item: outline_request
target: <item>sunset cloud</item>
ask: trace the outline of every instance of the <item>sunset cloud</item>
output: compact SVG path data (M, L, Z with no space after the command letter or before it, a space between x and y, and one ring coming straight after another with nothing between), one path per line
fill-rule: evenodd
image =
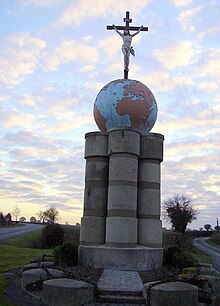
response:
M88 0L74 1L74 4L70 4L67 9L64 10L56 23L58 25L69 25L67 26L75 25L79 26L84 19L88 18L94 18L99 17L101 18L109 16L119 16L126 11L128 7L133 14L137 14L139 12L147 5L149 1L145 0L140 2L135 2L131 0L122 0L120 1L114 0L107 2L108 1L103 2L102 0L97 0L95 4Z
M178 43L163 50L156 49L153 53L155 58L167 69L169 70L173 70L181 66L185 66L189 64L191 60L194 53L194 51L192 47L192 42L188 41L183 41Z
M105 1L99 0L94 3L88 0L65 1L49 0L19 0L10 5L8 1L3 1L1 13L2 21L0 61L0 138L1 142L0 153L0 195L1 209L5 213L11 211L16 204L22 209L22 214L28 219L39 211L55 205L61 213L62 223L68 222L72 224L80 221L83 209L84 174L85 164L84 155L85 133L98 130L93 117L93 106L97 95L102 88L111 81L123 78L124 62L121 50L122 38L114 31L106 31L106 25L113 24L122 25L125 13L129 8L132 25L148 25L149 31L140 33L131 40L137 56L130 58L129 78L140 81L148 86L154 95L158 106L158 118L151 132L160 133L165 136L164 147L164 160L162 164L162 201L176 194L183 194L193 198L193 202L200 212L197 220L190 225L191 228L198 228L209 222L213 227L219 211L220 191L220 147L219 143L220 121L220 66L219 35L219 6L216 0L196 3L190 0L153 1L146 0L142 1L121 0Z

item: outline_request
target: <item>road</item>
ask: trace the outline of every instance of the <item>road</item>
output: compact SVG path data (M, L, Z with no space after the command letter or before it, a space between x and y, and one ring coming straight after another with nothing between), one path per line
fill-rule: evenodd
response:
M25 224L25 226L5 228L0 228L0 242L4 240L5 240L16 237L17 236L24 234L28 232L31 232L36 230L40 230L45 225L37 224Z
M198 238L194 240L193 245L202 251L210 256L212 260L212 267L219 272L220 272L220 248L215 247L206 243L205 240L210 239L208 238Z

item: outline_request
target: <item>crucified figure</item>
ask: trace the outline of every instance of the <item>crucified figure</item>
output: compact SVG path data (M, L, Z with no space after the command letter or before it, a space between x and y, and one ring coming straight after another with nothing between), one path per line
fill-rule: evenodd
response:
M126 71L130 70L128 69L129 65L129 58L131 53L134 57L135 56L135 52L132 46L131 47L132 39L135 35L137 35L143 28L143 24L134 34L130 34L130 31L125 29L123 33L122 33L118 30L114 24L112 26L117 33L122 37L123 41L122 50L124 57L124 70Z
M129 11L126 11L126 17L124 18L125 26L121 26L109 25L107 26L107 30L114 30L122 37L123 41L122 50L124 57L124 79L128 79L128 75L129 59L131 53L134 57L135 55L135 53L133 47L131 46L132 40L132 38L136 35L141 31L148 31L148 27L141 26L141 27L134 26L130 26L130 23L132 23L132 19L130 19L129 15ZM133 34L130 34L131 31L137 31ZM120 32L120 30L123 31L125 32Z

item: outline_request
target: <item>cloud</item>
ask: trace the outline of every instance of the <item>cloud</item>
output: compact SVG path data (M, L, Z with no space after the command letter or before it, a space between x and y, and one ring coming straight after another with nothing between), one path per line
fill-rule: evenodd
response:
M34 115L30 114L23 113L16 110L9 110L1 109L0 107L0 118L1 122L4 126L4 128L8 129L14 127L19 127L24 128L31 129L34 121L35 120Z
M220 165L218 155L214 154L204 154L199 156L192 156L184 157L177 161L173 160L168 161L165 159L162 170L163 173L162 178L162 195L163 199L169 198L176 194L183 194L193 198L193 205L198 209L200 214L199 216L200 222L208 218L210 223L214 211L218 211L216 204L220 201L219 175ZM168 188L170 183L173 188ZM195 227L196 222L191 226ZM193 151L193 145L190 150Z
M120 16L128 9L135 15L140 12L150 1L146 0L135 2L131 0L123 0L119 1L115 0L109 1L97 0L95 4L89 0L81 0L79 1L75 1L66 8L61 14L55 25L58 26L63 26L80 25L83 20L87 18L91 18L100 17L102 18L108 16Z
M206 92L210 93L218 89L219 87L216 83L212 82L199 82L201 83L197 83L199 84L195 86L200 90L202 90Z
M166 92L174 91L175 89L179 89L183 87L188 87L193 85L194 83L193 79L188 75L177 76L173 76L169 73L166 71L160 70L162 71L158 71L150 72L152 73L146 75L142 73L141 80L142 82L146 84L150 84L150 85L155 91Z
M73 40L65 40L67 41L62 41L58 47L53 50L49 51L45 51L43 55L43 61L42 68L45 72L52 71L57 71L60 65L63 64L67 64L71 62L72 61L77 61L82 65L88 66L89 65L95 67L94 64L98 61L99 57L99 54L96 46L89 46Z
M215 50L210 49L208 52L207 50L202 53L200 58L198 59L197 64L196 72L199 77L203 77L208 78L206 77L211 77L211 80L217 84L220 84L220 50L217 49Z
M191 3L193 1L191 0L170 0L175 6L180 7L185 6Z
M14 85L18 84L23 81L23 77L28 75L33 74L38 65L40 58L41 52L46 46L46 42L36 37L32 37L30 33L23 33L21 34L15 34L7 37L5 43L1 49L0 54L0 79L2 84L9 85Z
M24 94L18 101L19 104L25 106L32 107L36 106L35 105L34 97L32 95L28 94Z
M48 7L53 6L59 4L59 0L19 0L19 2L22 6L27 7L34 7L32 6L39 7Z
M45 138L47 137L31 132L21 131L16 133L7 133L2 137L1 142L2 154L6 149L7 155L2 155L3 158L0 165L4 167L1 178L0 187L0 198L3 204L14 202L19 205L28 204L28 206L39 205L43 205L47 207L54 205L62 211L75 211L81 215L81 200L83 195L84 179L84 170L83 149L83 145L78 145L74 142L61 139ZM3 161L7 159L7 164ZM4 192L4 198L1 196Z
M167 69L169 70L173 70L181 66L185 66L189 64L194 54L194 51L192 47L192 42L190 41L183 41L175 44L165 49L157 49L153 52L153 56Z
M199 33L198 33L197 37L199 38L197 39L203 39L207 36L210 37L208 36L213 36L213 35L218 33L219 31L220 33L220 22L217 22L217 24L211 27L209 27L203 31Z
M103 50L108 59L110 56L110 58L114 57L116 53L117 53L120 48L122 44L121 38L120 40L119 37L115 36L109 36L109 37L99 41L98 43L99 49L100 47L103 53Z
M199 6L185 10L179 14L178 18L177 18L181 25L184 30L188 32L193 32L195 29L195 27L198 22L198 16L196 20L195 18L197 14L198 15L201 10L203 9L204 5L201 5Z

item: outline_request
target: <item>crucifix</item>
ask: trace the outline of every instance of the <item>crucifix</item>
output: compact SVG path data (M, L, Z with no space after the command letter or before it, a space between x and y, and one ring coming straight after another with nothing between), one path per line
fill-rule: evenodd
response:
M124 18L125 26L116 26L113 24L112 26L108 25L107 26L107 30L114 30L121 36L123 40L122 51L124 55L124 79L128 79L128 74L129 68L128 70L129 64L129 59L131 53L134 57L135 55L135 53L133 47L131 46L132 40L132 38L136 35L141 31L148 31L148 27L140 26L142 27L132 26L128 25L133 22L131 18L130 20L129 11L126 11L126 17ZM137 31L132 34L130 34L130 31ZM124 33L120 32L120 30L124 30Z

